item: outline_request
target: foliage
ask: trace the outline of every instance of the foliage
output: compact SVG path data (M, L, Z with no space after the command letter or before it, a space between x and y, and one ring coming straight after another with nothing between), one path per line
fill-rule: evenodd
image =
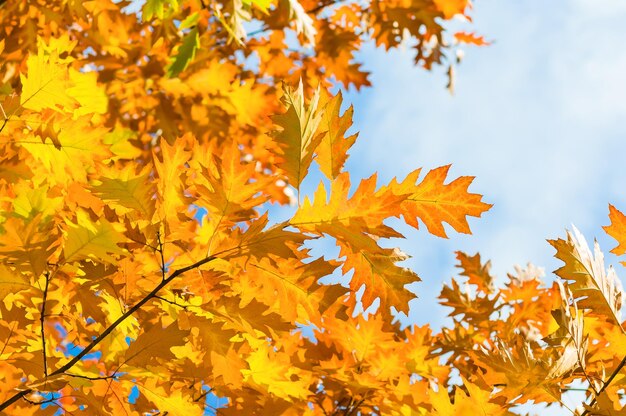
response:
M420 278L400 264L408 256L399 249L385 248L386 239L403 236L386 221L395 217L418 229L421 223L432 234L446 238L445 222L456 232L470 233L467 217L478 217L491 206L469 190L470 176L448 180L448 166L413 173L378 187L375 175L361 181L354 191L344 165L357 135L350 133L352 107L342 112L342 95L330 93L333 85L360 88L370 83L354 55L368 39L388 49L414 41L417 63L427 69L440 62L452 68L458 43L488 44L481 36L459 31L448 38L443 25L455 15L466 16L471 6L468 0L436 0L349 2L298 0L198 1L146 0L139 16L127 10L128 2L98 1L0 2L2 67L0 149L0 411L17 415L66 413L203 415L208 393L229 398L220 414L507 414L518 404L527 402L560 403L563 391L576 379L587 383L590 400L586 412L619 414L625 339L620 313L623 291L614 270L606 269L597 244L593 255L577 230L552 243L565 265L556 272L561 281L545 288L535 267L519 271L500 286L480 257L457 253L462 276L443 288L439 301L451 309L452 325L434 333L428 326L401 328L396 319L415 295L405 287ZM624 254L626 217L611 206L609 233L619 241L615 254ZM301 197L300 188L315 161L324 178L312 197ZM313 257L309 245L312 240L330 241L340 249L337 258ZM298 205L284 222L272 223L266 211L272 204ZM358 311L376 304L378 311L367 317Z

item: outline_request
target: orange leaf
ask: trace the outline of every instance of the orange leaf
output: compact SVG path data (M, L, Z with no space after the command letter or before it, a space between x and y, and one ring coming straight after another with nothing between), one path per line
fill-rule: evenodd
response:
M483 36L476 35L475 33L463 32L455 32L454 37L459 43L472 44L478 46L487 46L491 44L491 42L486 41Z
M430 233L440 237L447 238L443 225L446 221L456 232L471 234L470 228L465 216L480 217L482 213L490 209L492 205L482 202L482 195L469 193L468 188L474 178L465 176L457 178L448 184L444 184L450 165L431 170L419 184L415 184L420 174L420 168L408 175L402 183L397 183L395 179L389 186L396 194L410 194L403 203L400 211L406 222L415 228L419 228L418 218L424 223Z
M626 216L620 211L612 205L609 205L609 217L611 221L611 224L603 227L603 228L607 234L617 240L618 245L611 250L611 252L617 255L622 255L626 253Z

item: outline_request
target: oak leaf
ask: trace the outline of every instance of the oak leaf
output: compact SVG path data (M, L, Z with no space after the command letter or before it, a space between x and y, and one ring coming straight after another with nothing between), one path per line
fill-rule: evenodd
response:
M395 180L388 186L397 194L410 194L403 203L400 211L407 224L419 229L418 218L424 223L430 233L440 237L448 238L443 226L444 221L458 232L469 234L470 230L466 216L480 217L482 213L491 208L491 204L483 203L481 195L466 192L474 177L459 177L448 184L444 184L450 165L446 165L432 170L426 174L422 181L416 184L420 174L420 169L413 171L400 183Z
M611 265L606 269L604 263L604 256L596 240L594 244L594 252L592 253L583 235L574 227L573 232L567 231L567 240L560 239L548 241L557 250L555 257L566 263L554 272L568 283L568 287L571 291L580 309L589 309L592 313L602 315L617 325L621 327L621 309L623 302L624 294L621 282Z
M322 139L322 134L318 131L322 118L322 113L318 106L320 98L320 92L318 88L310 102L305 104L303 85L301 81L295 91L288 87L284 87L284 99L287 109L286 113L274 116L272 121L281 129L272 131L271 135L275 138L281 148L281 156L283 161L279 166L284 170L292 185L298 190L302 181L306 175L313 159L314 152Z
M321 172L329 179L335 179L341 171L348 157L347 152L357 139L358 133L345 137L347 131L350 127L352 123L353 107L351 106L340 116L340 111L342 103L342 95L340 91L336 96L332 97L325 103L322 118L320 124L322 129L326 131L316 150L317 157L316 160L320 167Z
M618 241L618 245L611 250L611 252L617 255L622 255L626 253L626 216L620 211L612 205L609 205L609 218L611 221L611 225L603 227L606 233Z
M115 229L114 225L103 218L95 222L90 219L85 211L79 210L77 213L76 223L72 222L68 222L68 229L63 250L65 262L74 262L89 258L103 260L112 263L116 261L114 255L124 254L124 250L116 244L126 241L124 236Z

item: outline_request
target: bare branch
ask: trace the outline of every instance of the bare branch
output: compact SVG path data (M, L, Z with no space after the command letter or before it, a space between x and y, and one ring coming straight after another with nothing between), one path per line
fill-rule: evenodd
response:
M626 364L626 355L621 361L608 379L604 383L601 389L597 393L589 405L591 408L597 403L597 399L608 387ZM582 413L582 416L588 415L590 411L589 408Z
M155 297L159 291L177 277L189 271L197 268L216 259L216 256L209 256L190 265L182 268L175 271L158 285L140 301L133 306L108 327L97 337L79 353L70 360L64 365L48 375L52 376L65 373L89 353L104 339L129 317L142 307L146 303ZM5 409L20 399L24 398L34 390L28 388L18 392L4 402L0 404L0 411Z
M42 350L43 360L44 377L47 378L48 375L47 366L46 339L45 338L45 310L50 279L49 271L46 271L44 276L45 278L45 284L43 292L43 296L40 315L41 333Z

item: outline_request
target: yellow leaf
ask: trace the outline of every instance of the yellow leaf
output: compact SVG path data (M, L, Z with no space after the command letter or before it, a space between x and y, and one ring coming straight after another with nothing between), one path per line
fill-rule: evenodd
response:
M350 127L352 123L353 108L351 105L341 117L339 114L342 102L341 90L337 95L331 98L325 105L321 121L321 128L326 131L321 141L316 150L317 156L316 160L320 167L321 172L329 179L335 179L339 174L348 156L347 151L354 143L358 135L356 134L344 138L345 133Z
M30 283L26 277L17 271L12 270L7 266L0 264L0 298L4 298L8 295L12 293L16 293L22 290L27 289L31 287Z
M86 181L88 172L96 166L98 162L110 156L108 149L101 145L101 137L107 130L102 127L94 127L84 117L72 122L64 122L55 141L47 137L22 140L17 141L40 163L32 168L47 179L49 183L68 184L74 181Z
M287 108L287 112L273 117L273 121L281 129L272 132L272 136L277 140L282 149L283 162L278 165L285 171L290 182L297 189L306 175L313 159L314 151L323 137L318 131L322 114L318 107L320 92L318 87L309 104L305 105L303 86L301 80L296 91L285 86L284 93L284 98Z
M408 312L408 302L416 296L404 286L421 280L415 272L396 263L410 258L399 249L380 248L372 239L366 237L359 240L364 244L349 247L339 242L340 250L340 257L345 257L343 268L344 274L354 269L354 273L350 281L350 287L355 293L365 284L365 288L361 300L364 309L368 308L378 297L386 309L393 305L398 311Z
M158 174L158 180L157 184L160 206L158 204L160 217L165 218L173 216L177 216L180 211L189 205L183 193L185 187L183 178L184 176L184 167L192 154L185 150L185 141L191 136L186 136L176 139L173 145L168 144L165 139L161 139L160 145L162 161L159 161L155 154L155 167Z
M362 225L362 231L372 234L388 237L396 237L401 236L382 223L385 219L396 215L405 196L397 195L388 190L382 190L376 191L376 174L362 181L352 196L348 198L350 190L350 178L348 172L344 172L331 182L330 196L328 197L324 184L320 184L314 195L313 203L306 197L302 205L294 215L290 223L304 231L326 232L333 235L333 229L338 226L354 228L357 224Z
M431 402L434 410L433 415L444 416L469 415L483 415L496 416L509 414L506 408L495 403L490 402L490 391L483 390L474 384L464 380L463 384L466 390L456 387L453 402L450 401L447 390L444 386L439 385L437 392L431 391Z
M86 114L94 113L101 114L107 113L108 99L104 90L97 85L98 72L91 72L83 73L71 68L69 72L69 77L72 87L67 90L68 95L77 100L80 106L74 113L75 117Z
M94 193L100 196L104 202L113 202L114 207L122 207L123 211L136 210L141 214L141 219L150 221L154 212L154 201L152 198L154 191L149 180L149 173L144 173L136 175L134 166L129 165L124 168L115 170L103 171L99 180L101 183L93 188Z
M47 108L73 110L76 102L68 93L70 82L68 74L67 65L59 62L58 53L58 49L47 55L42 48L40 48L38 54L29 56L27 63L28 71L26 75L21 75L22 86L21 105L25 108L38 111Z
M242 370L246 382L258 385L271 393L286 400L291 400L291 398L301 399L305 399L310 393L308 389L309 384L312 380L298 368L291 365L290 358L287 354L279 352L274 352L272 348L263 340L257 345L257 349L248 356L247 360L250 370Z
M158 359L164 362L170 361L174 358L174 354L171 350L172 347L186 344L184 338L188 335L189 331L184 331L179 329L176 323L170 325L166 328L162 328L159 322L146 331L142 332L136 340L132 342L126 352L124 362L133 366L144 368Z
M126 241L124 236L117 231L112 224L104 219L101 219L95 223L90 220L88 214L82 210L77 211L77 223L68 223L69 228L67 234L63 251L66 262L74 262L88 258L113 263L117 260L110 254L123 254L125 251L116 244Z
M158 384L158 380L150 377L143 385L138 383L137 386L141 393L145 396L147 400L154 404L161 414L166 414L173 416L200 416L204 414L201 407L202 404L193 403L191 397L185 397L180 390L173 389L171 392L167 393L163 387Z

